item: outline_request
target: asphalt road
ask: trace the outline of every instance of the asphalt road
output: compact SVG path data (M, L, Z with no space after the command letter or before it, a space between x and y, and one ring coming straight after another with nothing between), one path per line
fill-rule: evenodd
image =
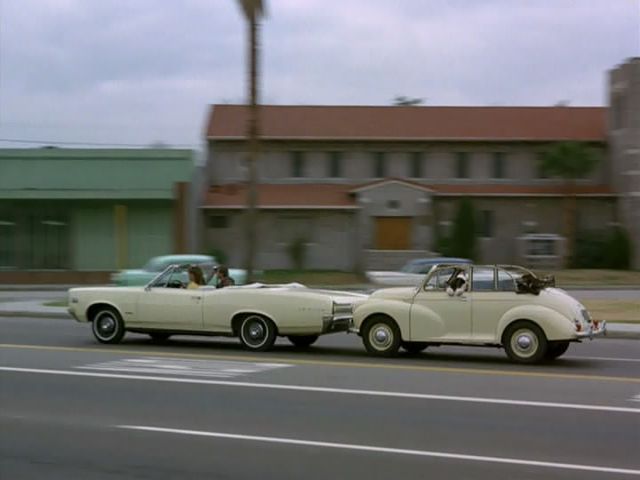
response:
M438 478L591 479L640 477L640 341L603 339L572 346L564 357L552 364L529 367L510 364L498 349L437 348L420 355L381 360L367 356L358 337L343 334L324 337L314 347L302 352L281 341L271 353L259 354L244 352L235 340L186 337L176 337L165 344L155 344L143 335L128 335L120 346L105 346L95 343L88 326L65 320L0 318L0 478L102 478L196 479L277 478Z

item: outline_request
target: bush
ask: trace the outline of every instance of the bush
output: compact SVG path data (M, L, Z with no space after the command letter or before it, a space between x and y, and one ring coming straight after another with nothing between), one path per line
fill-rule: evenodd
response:
M450 241L450 247L445 255L466 258L474 260L476 257L476 224L474 210L471 202L469 198L464 198L460 201L453 228L453 232Z
M290 243L288 247L288 252L294 269L299 270L297 271L303 270L305 264L306 256L307 243L305 239L299 238Z
M599 231L587 231L579 233L576 237L573 259L571 266L573 268L612 269L624 270L629 269L631 265L632 249L631 243L627 233L622 227L616 227L608 232L603 230Z
M226 254L223 250L216 248L214 248L209 250L209 255L213 257L217 260L219 264L223 265L227 265L227 262L228 258Z
M608 268L626 270L631 269L632 251L632 244L626 230L619 226L614 228L609 237L608 241L607 258Z

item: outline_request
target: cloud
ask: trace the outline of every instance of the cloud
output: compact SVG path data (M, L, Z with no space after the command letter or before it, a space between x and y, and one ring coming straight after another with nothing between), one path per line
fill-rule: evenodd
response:
M574 105L593 105L605 102L605 71L628 57L640 55L640 8L636 2L599 0L537 0L531 3L503 0L405 0L396 3L385 0L351 0L347 2L328 2L321 0L268 0L267 15L261 29L261 94L264 102L291 104L387 104L398 94L427 98L427 105L549 105L567 99ZM39 138L145 144L156 140L197 145L201 140L207 104L227 100L237 101L245 98L246 26L235 1L185 0L178 2L107 0L97 2L82 0L0 0L0 137Z

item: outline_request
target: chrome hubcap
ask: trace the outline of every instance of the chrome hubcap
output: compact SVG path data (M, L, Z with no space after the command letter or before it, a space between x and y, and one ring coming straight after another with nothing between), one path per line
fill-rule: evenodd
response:
M246 320L241 327L241 335L244 343L254 348L259 348L266 342L269 336L269 332L268 327L262 318L254 317Z
M520 335L517 339L518 346L523 349L528 349L531 345L531 338L525 335Z
M115 321L110 317L104 317L100 319L99 324L98 326L101 333L107 335L111 333L115 330Z
M264 328L260 325L258 324L254 324L250 326L249 331L249 335L252 339L256 339L261 338L264 334Z
M372 346L378 350L386 350L393 342L393 333L388 326L383 324L380 324L375 326L370 330L369 337L370 342Z
M510 341L512 350L519 356L523 358L528 358L536 354L539 348L539 341L537 335L531 330L523 328L515 332Z

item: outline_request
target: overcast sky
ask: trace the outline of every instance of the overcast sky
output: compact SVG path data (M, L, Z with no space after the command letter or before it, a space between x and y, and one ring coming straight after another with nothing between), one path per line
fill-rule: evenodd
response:
M567 100L572 105L602 105L606 103L605 72L630 56L640 56L640 1L633 0L266 0L268 11L262 29L262 103L388 105L396 95L424 98L427 105L550 105ZM159 141L173 145L200 146L208 104L220 102L241 103L245 97L245 24L236 0L0 0L0 138L119 144L148 144ZM19 144L0 141L0 147L23 145Z

